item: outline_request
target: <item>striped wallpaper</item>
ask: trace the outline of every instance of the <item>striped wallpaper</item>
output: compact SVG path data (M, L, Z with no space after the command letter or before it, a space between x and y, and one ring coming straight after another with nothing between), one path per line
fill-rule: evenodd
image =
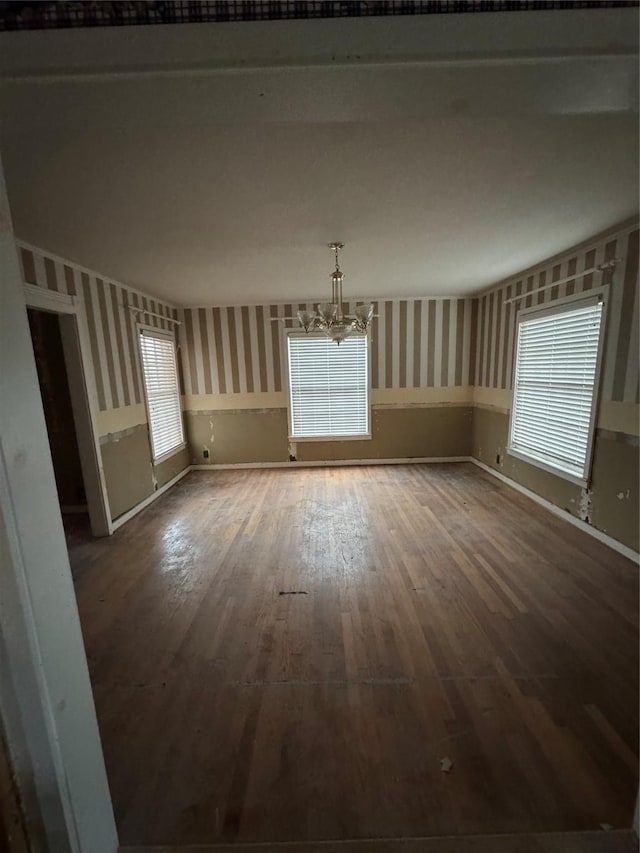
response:
M86 316L94 368L99 410L104 411L143 403L140 357L135 334L136 315L130 311L128 305L175 319L177 311L173 306L150 297L125 285L113 281L83 267L18 241L19 254L24 282L33 285L73 296L79 301ZM173 329L173 324L159 318L144 316L142 320L145 324L169 330Z
M297 321L285 321L272 319L294 316L297 310L313 310L311 303L193 308L179 310L179 316L183 323L180 330L185 393L192 395L283 391L284 373L283 353L284 343L283 328L299 328ZM473 299L415 299L374 302L376 316L372 330L371 372L373 388L404 388L472 385L473 381L470 356L475 347L476 307ZM356 303L348 303L346 313L352 313Z
M638 362L639 343L638 250L638 228L636 224L573 252L569 252L499 285L479 297L475 336L476 386L511 390L515 343L514 339L517 313L521 308L549 304L565 296L589 290L603 283L610 283L606 338L602 372L601 400L634 403L640 402ZM598 273L581 276L580 272L597 266L614 258L622 258L614 272ZM575 279L537 294L537 288L574 275ZM505 300L524 293L532 293L520 301L505 304Z
M580 277L580 272L614 257L622 258L612 279L603 370L602 400L639 402L638 353L639 340L638 255L638 227L636 223L514 277L476 298L387 300L375 303L371 357L372 387L376 389L470 386L510 390L512 381L515 323L518 308L547 304L566 295L589 290L602 281L600 273ZM87 318L100 412L143 403L140 361L135 336L135 317L128 305L183 321L179 330L182 391L188 395L200 395L283 391L284 377L284 328L298 328L297 321L273 320L294 315L298 309L312 309L314 305L306 303L180 309L26 243L18 242L24 282L77 297ZM575 280L536 294L543 285L575 274ZM147 316L144 322L159 328L172 329L173 323ZM506 299L524 293L530 294L519 303L504 304ZM354 303L346 306L351 314Z

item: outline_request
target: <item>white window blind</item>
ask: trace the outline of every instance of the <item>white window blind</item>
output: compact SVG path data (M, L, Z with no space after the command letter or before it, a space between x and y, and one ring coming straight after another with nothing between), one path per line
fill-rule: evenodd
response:
M326 336L301 336L289 335L288 340L288 355L290 398L290 438L310 438L364 436L369 435L368 366L368 345L366 336L354 334L338 345Z
M588 477L593 429L593 412L598 381L599 351L603 304L598 296L521 316L518 325L514 391L509 440L509 452L585 482Z
M184 445L184 438L174 341L171 337L140 329L140 345L153 457L154 461Z

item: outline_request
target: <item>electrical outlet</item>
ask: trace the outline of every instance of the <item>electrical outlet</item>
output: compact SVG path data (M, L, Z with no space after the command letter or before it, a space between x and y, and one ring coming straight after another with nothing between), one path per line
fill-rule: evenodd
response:
M204 449L203 452L203 457L204 459L208 459L209 457L209 451L208 449Z

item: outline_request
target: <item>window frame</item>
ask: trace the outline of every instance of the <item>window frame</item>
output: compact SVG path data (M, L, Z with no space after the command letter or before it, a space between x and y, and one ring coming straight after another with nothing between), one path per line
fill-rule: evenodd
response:
M514 349L512 373L512 397L509 418L507 444L506 452L511 456L584 488L588 487L591 481L595 432L599 410L602 375L602 366L606 337L607 310L609 299L609 285L600 285L589 290L563 297L548 303L533 306L519 310L515 317ZM552 464L536 458L512 447L513 415L515 404L519 330L520 325L523 320L531 319L532 315L548 316L564 313L569 306L582 302L598 302L602 302L602 308L588 433L585 463L582 477L557 467Z
M186 443L180 386L180 375L177 360L177 345L174 332L146 324L136 322L136 332L138 340L138 354L140 361L140 373L147 418L148 434L152 462L155 467L172 457L186 448ZM154 453L154 446L149 402L144 367L144 359L141 344L141 338L145 335L167 340L172 343L173 355L173 361L177 382L177 394L180 413L181 443L156 457Z
M340 435L296 436L292 434L292 415L291 386L289 366L289 353L288 342L289 338L311 339L313 338L330 340L323 332L319 331L306 332L300 329L289 329L284 329L283 340L284 338L283 351L284 373L286 383L287 405L288 440L293 443L302 442L356 441L372 440L371 423L371 344L370 335L354 332L353 335L366 338L367 372L366 390L367 396L367 432L355 435ZM338 346L335 342L330 341L333 346Z

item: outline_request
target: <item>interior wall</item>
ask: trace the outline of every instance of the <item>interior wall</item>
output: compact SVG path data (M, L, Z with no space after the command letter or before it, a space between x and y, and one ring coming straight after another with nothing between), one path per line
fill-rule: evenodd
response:
M476 336L476 382L474 406L472 453L477 459L633 549L639 551L639 499L638 494L639 440L638 319L638 223L634 222L567 251L501 284L479 297ZM509 455L506 451L513 384L512 379L517 314L522 308L550 304L564 296L590 290L604 282L601 274L597 272L536 294L542 286L594 267L613 258L621 259L612 276L608 275L604 281L610 283L600 390L593 457L591 488L584 489L564 479ZM520 302L505 304L505 300L524 293L532 293Z
M399 458L471 455L628 546L638 551L638 304L638 221L614 229L501 283L477 298L392 300L376 302L371 341L372 439L337 442L297 442L294 446L288 442L285 345L286 330L298 324L284 318L314 306L305 303L191 308L179 309L102 278L78 266L22 244L20 253L25 282L83 296L91 339L99 403L100 445L113 519L135 506L191 464L223 464ZM579 272L615 257L623 259L612 275L591 486L587 491L506 453L511 396L516 317L519 308L550 303L564 296L592 289L602 281L598 273L579 278ZM134 322L128 304L181 320L179 359L188 448L158 466L152 466ZM538 288L576 273L576 280L538 293ZM529 293L520 303L505 303L510 297ZM174 325L155 318L150 322L165 329Z
M298 442L294 448L288 443L286 373L286 329L297 327L297 321L283 320L301 310L312 310L312 303L193 308L181 309L181 343L185 393L185 411L191 463L202 464L279 462L294 457L299 461L468 455L469 451L473 376L471 359L476 325L473 299L409 299L376 302L371 339L372 439L337 442ZM347 310L351 314L357 303L348 303Z
M91 271L72 262L18 241L22 278L25 283L77 297L86 317L92 353L92 377L95 383L98 406L97 419L102 462L110 506L112 521L133 508L189 465L188 455L185 450L157 466L153 466L144 397L140 359L136 333L136 316L128 307L138 308L175 319L177 314L175 307ZM145 324L169 331L174 331L175 324L159 317L144 316Z

